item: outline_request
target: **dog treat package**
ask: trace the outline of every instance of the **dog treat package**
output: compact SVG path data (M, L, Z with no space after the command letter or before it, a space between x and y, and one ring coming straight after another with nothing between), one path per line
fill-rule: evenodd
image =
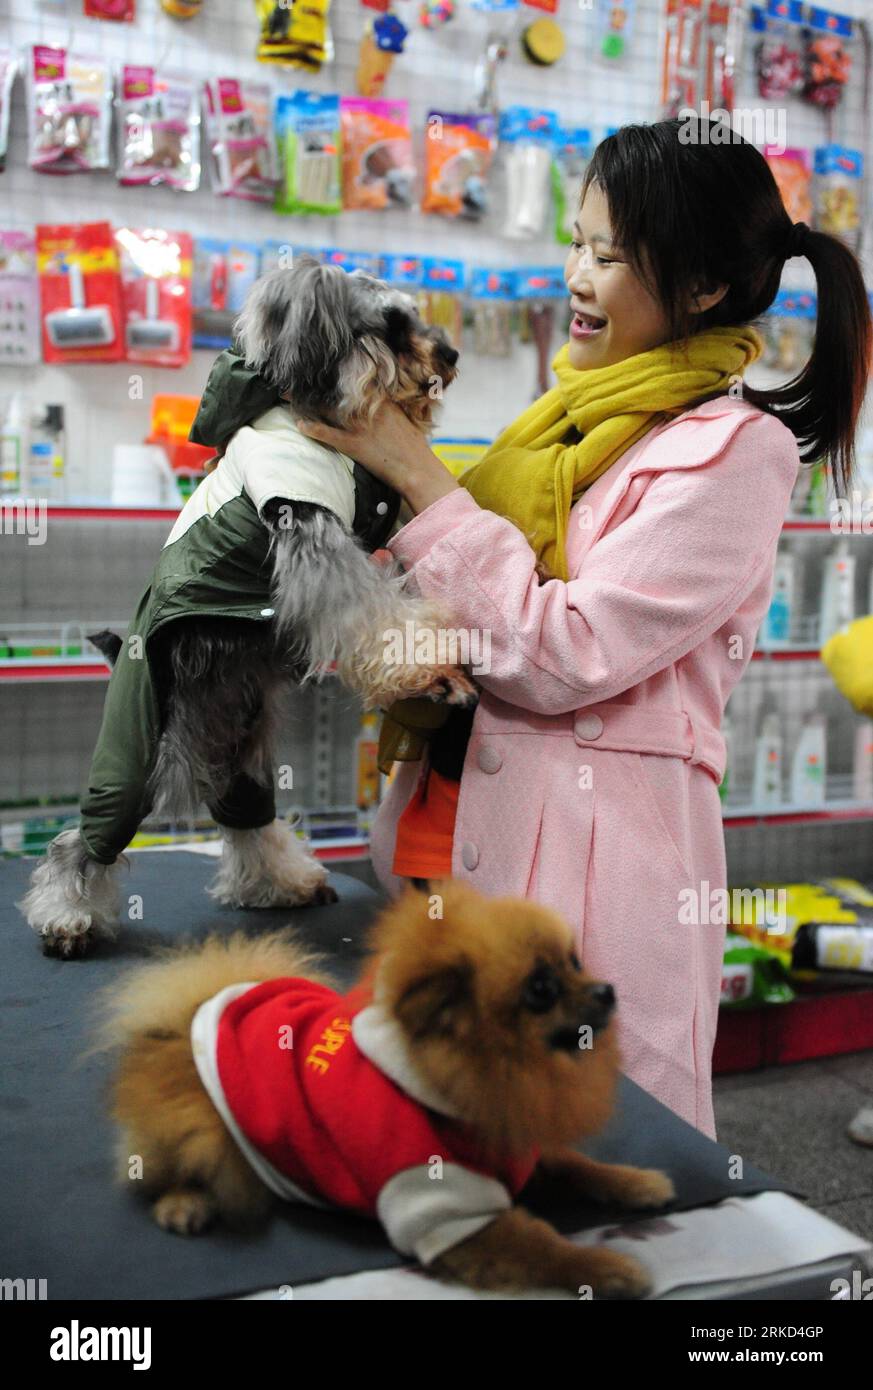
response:
M349 273L360 270L377 279L382 278L383 260L379 253L351 251L344 250L339 248L326 247L318 258L325 264L338 266Z
M588 128L562 128L557 131L551 170L553 199L555 211L554 228L555 239L560 243L569 244L573 237L573 224L578 212L582 182L591 154L591 134Z
M342 148L343 203L344 208L379 210L392 207L410 207L413 201L416 173L414 164L407 100L390 101L343 96L340 105Z
M804 51L801 0L768 0L764 7L752 6L751 27L755 42L755 56L759 95L768 100L779 100L802 91L804 84Z
M820 230L840 237L853 249L857 249L861 225L861 210L863 179L863 152L836 145L828 145L814 149L814 178L815 226Z
M808 25L804 30L805 79L803 89L804 101L828 111L839 105L851 74L852 63L853 27L851 18L817 7L812 7L809 12Z
M793 222L802 221L808 223L812 221L811 172L811 162L808 150L796 148L782 149L777 146L765 146L763 152L777 184L786 210Z
M515 291L515 271L503 268L472 267L470 289L473 306L473 328L474 350L477 356L505 357L511 355Z
M336 214L342 210L341 165L340 97L336 94L301 90L279 95L276 102L275 121L281 180L276 197L276 211L284 213L305 213Z
M125 22L131 22L135 19L136 11L136 0L84 0L84 16L92 18Z
M36 241L30 232L0 229L0 366L27 366L40 362L40 335L39 288L36 273Z
M26 49L27 102L29 137L29 162L34 169L45 173L70 174L108 168L110 161L110 135L112 108L112 82L108 65L102 58L80 55L64 49L38 44Z
M394 13L383 13L368 20L360 43L358 65L356 76L356 89L359 95L373 98L381 96L395 57L402 52L409 30Z
M125 357L118 254L111 226L107 221L83 224L38 225L36 229L38 274L40 283L43 359L48 362L120 361Z
M5 168L5 164L8 145L11 98L12 88L18 65L13 55L9 49L0 47L0 173Z
M552 160L559 130L558 119L554 112L519 106L505 108L500 121L500 143L506 147L507 207L503 235L519 239L533 239L544 234L549 205Z
M242 308L249 291L260 273L260 255L258 246L250 243L232 242L211 238L196 238L194 246L192 293L193 327L193 347L225 349L230 345L233 321Z
M115 234L120 260L126 360L168 367L181 367L190 359L192 330L191 293L193 242L190 234L156 229L117 228Z
M488 203L486 182L496 143L496 118L490 113L459 115L432 110L427 115L425 142L425 187L421 205L422 211L475 220L480 219L487 210Z
M197 82L181 74L159 73L154 67L125 65L121 71L117 103L119 114L117 178L123 185L164 184L181 191L195 191L200 185L200 133L199 88Z
M764 345L762 364L787 375L794 375L800 372L811 354L814 339L817 310L817 297L813 291L780 290L761 322Z
M416 297L419 314L427 325L443 327L453 346L460 350L462 343L463 313L463 294L465 286L465 270L463 261L438 257L423 257L421 261L421 281Z
M728 932L725 942L720 1001L721 1008L751 1008L790 1002L796 997L788 980L785 966L778 956L743 936Z
M328 19L330 0L306 0L306 4L290 3L286 0L255 0L255 8L260 26L260 31L256 54L258 61L318 72L324 63L333 61L334 47Z
M272 120L273 95L267 84L220 77L207 80L205 87L208 137L213 161L215 190L219 195L272 203L279 183Z

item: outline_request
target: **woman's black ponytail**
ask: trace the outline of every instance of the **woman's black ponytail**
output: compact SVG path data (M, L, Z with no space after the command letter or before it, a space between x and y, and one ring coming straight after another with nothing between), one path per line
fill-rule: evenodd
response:
M803 371L784 385L767 391L744 386L744 397L778 418L795 434L803 461L823 460L829 468L837 496L845 496L852 481L855 431L868 384L873 328L860 262L839 238L791 222L768 163L756 148L720 122L682 117L652 124L624 126L597 146L583 183L582 197L592 181L605 191L615 241L642 280L666 309L673 340L683 340L708 327L750 324L759 319L775 300L786 260L795 255L807 256L816 275L818 312L813 352ZM705 313L693 313L694 294L727 285L725 297Z
M786 217L788 247L810 261L817 283L817 320L812 354L801 372L785 385L765 391L745 387L745 397L782 420L797 438L803 460L825 459L829 466L837 496L847 496L853 475L855 428L868 386L871 349L871 312L861 269L855 254L837 237L796 224L794 229Z

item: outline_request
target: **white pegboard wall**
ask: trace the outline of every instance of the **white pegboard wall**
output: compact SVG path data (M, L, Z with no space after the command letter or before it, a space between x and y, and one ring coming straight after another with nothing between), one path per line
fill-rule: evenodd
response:
M0 181L1 223L31 229L37 222L105 218L117 225L174 227L194 234L337 245L351 249L448 255L483 264L559 263L565 251L549 234L540 242L513 242L500 235L505 195L499 156L495 165L490 213L480 225L463 224L417 211L345 212L333 218L279 216L267 207L214 196L206 168L200 190L193 194L119 187L111 172L59 177L38 174L28 167L23 82L15 86L9 159ZM162 13L158 0L138 0L136 23L129 25L83 19L81 1L1 0L0 39L18 49L32 42L61 42L102 54L117 68L125 61L155 61L206 77L223 72L269 80L277 91L303 86L352 94L365 9L355 0L335 0L330 14L337 58L317 75L258 64L254 57L257 28L252 0L206 0L199 18L184 24ZM523 103L554 108L565 123L590 126L596 140L612 125L657 118L661 0L639 0L636 29L628 60L612 65L592 60L594 14L588 4L563 0L558 15L567 38L567 53L553 68L535 67L523 57L516 36L497 79L500 104ZM214 354L196 351L188 367L175 371L136 367L144 382L143 399L129 399L129 365L43 366L27 372L27 385L37 399L59 401L67 407L69 474L80 495L96 499L107 495L112 443L139 442L147 431L149 401L156 390L199 394ZM420 28L413 0L397 0L411 35L389 78L386 95L408 98L418 156L429 107L463 111L473 104L475 66L490 28L514 34L538 12L523 8L514 17L482 15L459 3L457 18L436 32ZM510 359L477 359L467 341L459 379L448 392L439 430L443 433L492 437L533 396L533 347L516 345ZM786 106L788 144L812 146L825 140L824 117L796 99ZM848 146L861 142L860 94L857 82L834 118L833 137ZM747 34L736 102L744 107L757 104L751 45ZM808 266L794 260L785 282L799 287L810 283ZM0 397L21 385L19 371L0 370ZM843 0L840 9L860 19L871 9L869 0Z

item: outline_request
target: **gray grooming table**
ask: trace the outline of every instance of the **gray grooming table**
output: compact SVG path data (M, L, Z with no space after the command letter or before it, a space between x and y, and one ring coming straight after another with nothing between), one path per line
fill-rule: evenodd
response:
M4 961L0 1034L4 1077L0 1099L0 1277L46 1278L48 1299L203 1299L244 1295L281 1286L317 1288L319 1281L399 1269L405 1262L390 1248L377 1225L343 1213L285 1206L262 1233L242 1236L217 1229L190 1241L164 1233L152 1222L144 1205L112 1182L112 1129L105 1115L106 1058L78 1059L85 1043L91 994L158 944L241 928L253 934L293 923L314 946L331 956L338 983L350 985L360 968L365 934L383 899L359 881L336 872L330 877L341 898L336 904L299 910L235 911L214 905L204 890L216 867L208 857L192 852L132 853L123 892L141 894L145 917L87 960L62 962L44 956L13 904L25 889L33 859L0 860L0 910ZM667 1169L678 1190L677 1212L686 1212L731 1198L787 1189L747 1163L741 1181L728 1180L728 1152L694 1130L626 1079L613 1122L587 1150L599 1157ZM545 1211L560 1229L569 1234L622 1218L619 1212L575 1202Z

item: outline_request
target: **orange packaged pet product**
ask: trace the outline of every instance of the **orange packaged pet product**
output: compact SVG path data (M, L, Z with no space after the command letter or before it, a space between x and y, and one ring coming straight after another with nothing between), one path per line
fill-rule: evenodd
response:
M425 148L425 190L421 205L422 211L437 213L450 217L481 218L487 209L487 178L496 142L496 120L492 113L461 115L430 111L427 118Z
M342 137L343 206L348 209L380 210L391 207L410 207L413 201L415 174L407 100L377 100L360 97L342 97L340 109Z
M763 152L778 186L786 210L793 221L811 222L813 210L811 187L812 175L810 154L808 150L797 148L781 149L777 146L765 146Z

